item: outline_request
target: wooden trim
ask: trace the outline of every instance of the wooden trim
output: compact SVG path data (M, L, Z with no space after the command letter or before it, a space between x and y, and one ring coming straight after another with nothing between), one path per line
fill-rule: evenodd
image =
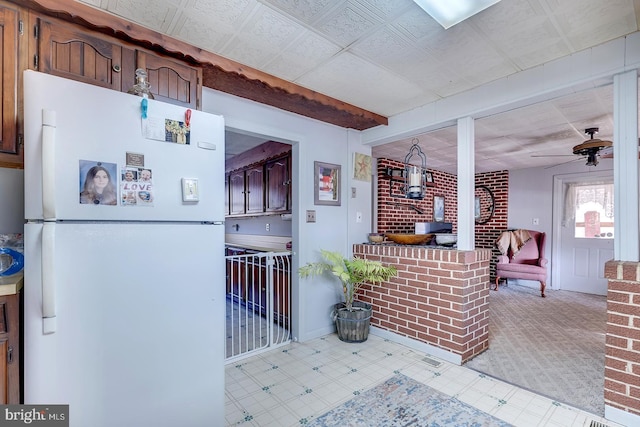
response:
M162 53L203 67L203 86L221 91L343 127L361 130L389 123L387 118L303 87L172 38L105 12L71 0L8 0L33 9L40 13L84 26L116 38L130 42L156 52Z

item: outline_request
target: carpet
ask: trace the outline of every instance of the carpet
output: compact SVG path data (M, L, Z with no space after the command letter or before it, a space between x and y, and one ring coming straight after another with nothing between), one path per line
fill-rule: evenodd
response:
M397 426L426 427L488 427L492 426L501 427L506 427L511 425L468 405L456 399L401 374L397 374L383 383L361 394L317 418L307 425L311 427L345 426L352 427L393 427Z
M489 349L466 363L467 367L597 415L604 416L604 377L606 314L606 296L601 296L567 291L547 289L545 298L540 298L538 289L511 284L500 287L498 292L491 291L489 295Z

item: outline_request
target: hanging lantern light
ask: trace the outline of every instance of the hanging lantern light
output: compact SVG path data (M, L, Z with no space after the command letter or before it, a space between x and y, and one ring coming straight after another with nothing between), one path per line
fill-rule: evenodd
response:
M418 200L423 199L426 189L426 156L418 145L419 140L417 138L413 138L411 147L404 161L405 167L404 173L405 183L405 194L406 198ZM411 163L411 158L415 156L420 158L420 166Z

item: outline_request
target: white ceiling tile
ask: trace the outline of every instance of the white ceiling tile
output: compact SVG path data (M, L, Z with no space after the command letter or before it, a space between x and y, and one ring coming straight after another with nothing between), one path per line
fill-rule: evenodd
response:
M629 14L630 7L633 7L633 0L611 0L607 1L595 0L576 0L559 2L546 0L547 4L557 23L559 28L564 32L576 51L608 41L638 29L635 14Z
M329 14L322 18L317 27L323 34L331 40L344 47L348 46L360 37L366 34L374 27L382 24L381 20L365 9L359 7L357 3L346 2L340 7L335 9Z
M307 24L312 24L329 11L336 6L336 3L341 3L334 0L298 0L294 1L288 0L263 0L262 2L282 11Z
M264 66L264 70L270 74L277 75L291 81L295 81L299 78L336 54L340 51L340 47L312 32L306 31L297 39L292 42L290 46L272 59Z
M322 92L338 99L349 99L354 100L355 104L380 114L387 114L390 110L389 105L404 99L413 99L421 90L413 84L392 74L384 69L376 66L352 54L344 52L336 56L326 63L301 78L298 82L307 87L313 87ZM347 75L358 76L357 80L348 80L334 78L342 74ZM372 86L376 88L375 94L371 91Z
M409 8L415 6L415 3L411 0L355 0L359 5L384 19L390 19L399 15Z
M126 16L132 21L157 30L161 32L167 32L173 19L174 19L182 2L179 0L165 0L161 2L157 2L153 0L119 0L118 2L109 2L108 10L117 15Z

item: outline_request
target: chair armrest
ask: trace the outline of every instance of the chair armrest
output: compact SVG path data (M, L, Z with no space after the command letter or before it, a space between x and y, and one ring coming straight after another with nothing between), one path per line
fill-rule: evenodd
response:
M505 255L498 255L497 258L497 263L509 263L509 258Z
M541 267L545 267L547 264L548 260L545 258L540 258L538 261L538 265Z

